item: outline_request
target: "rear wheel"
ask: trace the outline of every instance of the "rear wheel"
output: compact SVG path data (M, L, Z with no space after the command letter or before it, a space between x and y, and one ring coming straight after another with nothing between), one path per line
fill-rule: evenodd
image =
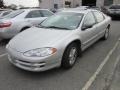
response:
M78 49L76 44L74 43L73 43L69 45L65 51L63 56L62 63L62 67L66 69L68 69L74 66L75 63L77 59L78 55Z
M104 35L102 39L105 40L107 40L109 36L109 28L107 28Z

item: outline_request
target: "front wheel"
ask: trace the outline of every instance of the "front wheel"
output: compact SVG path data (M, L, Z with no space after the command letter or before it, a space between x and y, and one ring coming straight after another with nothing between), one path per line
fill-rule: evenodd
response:
M78 55L78 49L76 44L74 43L73 43L69 45L65 51L63 56L62 63L62 67L66 69L68 69L74 66L75 63L77 59Z
M22 28L20 32L24 31L30 27L25 27L23 28Z

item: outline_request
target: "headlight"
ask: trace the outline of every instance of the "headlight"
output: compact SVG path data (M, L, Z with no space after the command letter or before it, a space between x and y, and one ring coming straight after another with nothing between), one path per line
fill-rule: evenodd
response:
M36 49L30 50L24 53L25 56L30 57L42 57L54 54L57 50L56 48L40 48Z

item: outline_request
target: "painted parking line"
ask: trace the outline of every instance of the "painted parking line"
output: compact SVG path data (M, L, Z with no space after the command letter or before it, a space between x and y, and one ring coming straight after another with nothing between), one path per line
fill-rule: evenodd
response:
M113 52L114 52L119 44L120 40L120 39L119 39L114 46L107 55L106 57L99 66L95 73L94 73L86 83L82 89L83 90L88 90L89 88L95 80L98 74L100 73L104 66L108 61Z
M0 58L6 56L8 54L6 53L3 54L2 55L1 53Z

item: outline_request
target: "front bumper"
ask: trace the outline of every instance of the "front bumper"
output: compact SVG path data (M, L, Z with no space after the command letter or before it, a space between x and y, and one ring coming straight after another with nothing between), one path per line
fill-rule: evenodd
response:
M45 71L53 68L58 67L61 65L61 57L60 59L58 55L57 54L57 53L51 56L46 57L42 58L41 57L37 58L35 58L25 57L22 53L18 52L13 52L15 53L8 52L8 58L11 63L17 67L28 71L38 72L41 71Z

